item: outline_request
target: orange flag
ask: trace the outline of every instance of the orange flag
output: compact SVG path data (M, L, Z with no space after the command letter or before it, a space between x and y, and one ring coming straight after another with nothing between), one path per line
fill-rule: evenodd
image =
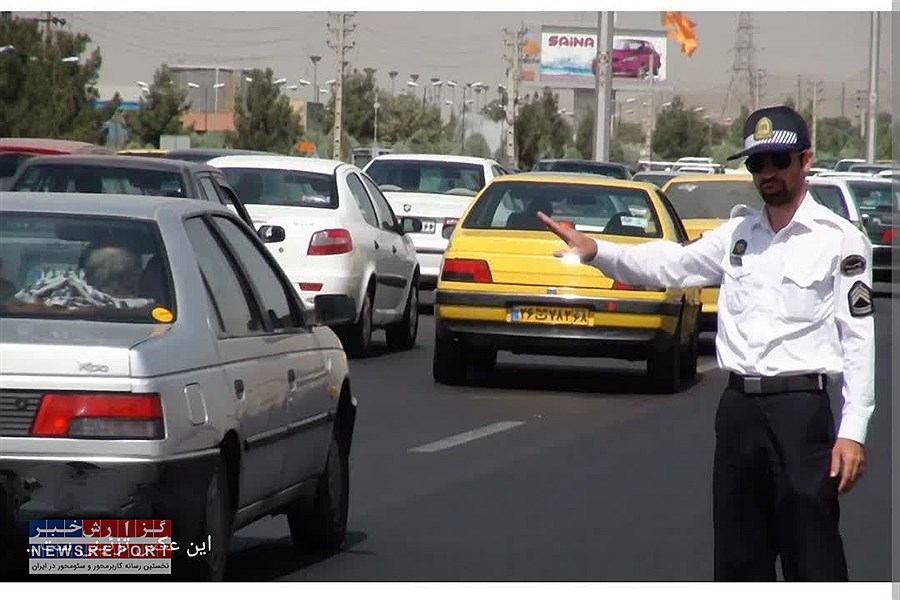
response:
M668 33L669 37L673 38L681 44L681 52L691 56L698 46L697 38L694 29L695 23L682 14L679 10L678 12L664 12L663 17L663 24L666 29L669 29Z

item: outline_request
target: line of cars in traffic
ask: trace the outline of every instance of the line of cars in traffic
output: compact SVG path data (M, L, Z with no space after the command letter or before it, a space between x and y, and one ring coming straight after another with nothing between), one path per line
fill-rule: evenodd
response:
M459 156L387 154L373 158L364 168L342 162L249 152L194 150L177 159L127 156L38 157L19 164L0 206L0 414L3 538L29 518L78 517L83 510L112 518L171 518L180 539L216 539L221 551L195 561L179 561L178 573L220 580L230 535L236 529L268 514L287 514L292 538L299 547L338 548L346 530L349 490L348 467L356 410L347 357L363 357L371 350L373 329L384 328L388 345L399 351L416 346L420 290L434 289L435 336L431 375L438 384L463 385L495 366L498 353L608 357L644 362L654 390L668 394L696 375L699 333L715 329L718 288L648 289L625 285L588 266L553 257L560 243L534 216L539 210L567 226L616 242L634 244L661 239L684 245L729 217L735 204L757 211L762 204L749 175L681 173L659 186L610 168L595 174L577 172L584 164L556 162L529 173L512 173L493 160ZM809 194L890 246L898 196L877 182L860 185L852 178L811 177Z

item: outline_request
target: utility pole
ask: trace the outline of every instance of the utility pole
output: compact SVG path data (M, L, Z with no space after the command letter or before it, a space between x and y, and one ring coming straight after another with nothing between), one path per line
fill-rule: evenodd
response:
M510 165L514 166L518 165L518 161L515 143L515 122L520 74L519 61L523 51L527 29L521 26L518 30L513 31L506 29L502 30L506 36L505 45L509 48L507 74L507 102L505 119L507 124L506 145L506 155Z
M766 71L762 69L756 69L754 73L753 80L754 93L753 96L753 110L756 110L760 108L760 100L764 93L761 89L765 83Z
M870 163L875 162L877 130L878 76L880 28L879 23L879 16L877 12L872 12L870 28L870 52L868 98L868 124L866 140L866 161Z
M802 85L802 76L797 74L796 79L796 84L797 88L796 95L796 108L797 112L802 112L802 107L801 103L802 99L801 93Z
M860 138L865 138L867 106L867 100L866 96L867 90L857 89L856 92L856 108L859 112L859 118Z
M356 29L355 25L348 25L348 21L355 13L336 12L338 13L329 13L330 18L336 19L337 26L328 25L328 29L336 34L336 43L328 42L328 46L337 53L337 74L335 86L334 107L333 146L333 160L342 160L343 114L343 90L345 67L345 59L346 51L355 47L355 42L346 43L346 36Z
M49 11L45 11L42 18L35 19L35 22L42 23L44 27L44 42L46 45L50 45L52 38L52 32L51 27L54 25L63 26L67 24L67 21L63 18L56 17Z
M811 150L814 154L816 150L818 111L818 105L819 99L823 92L823 82L820 80L807 82L811 89L812 97L812 117L811 140Z
M845 118L845 109L846 89L845 91L846 86L846 82L841 82L841 112L840 114L842 119Z
M607 11L598 13L598 33L596 87L597 102L595 113L593 159L597 161L605 161L609 159L610 145L610 112L612 80L611 63L614 22L613 24L614 12ZM652 80L652 68L649 74Z

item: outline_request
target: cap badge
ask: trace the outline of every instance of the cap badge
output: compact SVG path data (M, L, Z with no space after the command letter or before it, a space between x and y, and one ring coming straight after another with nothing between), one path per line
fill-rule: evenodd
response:
M771 120L767 117L762 117L756 124L754 135L754 140L760 140L770 138L773 133L773 125Z

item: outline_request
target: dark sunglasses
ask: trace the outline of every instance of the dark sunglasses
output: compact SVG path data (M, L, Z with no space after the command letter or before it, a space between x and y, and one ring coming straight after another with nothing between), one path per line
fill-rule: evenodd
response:
M788 151L780 151L776 152L769 152L752 155L747 157L745 164L749 172L755 174L761 172L764 167L766 156L770 159L775 168L781 170L786 168L791 165L793 158L792 153Z

